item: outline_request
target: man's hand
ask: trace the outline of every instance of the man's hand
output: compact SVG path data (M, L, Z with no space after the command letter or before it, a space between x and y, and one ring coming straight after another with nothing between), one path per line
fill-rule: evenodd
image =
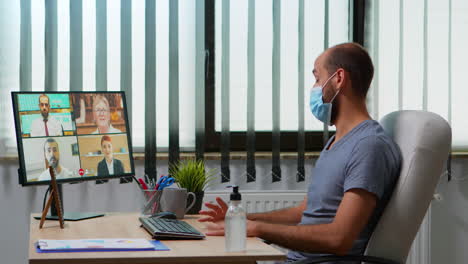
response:
M225 234L225 222L224 220L222 221L207 223L206 226L208 230L205 235L212 236L224 236ZM257 236L257 226L258 222L254 221L247 220L246 224L247 232L247 237L253 237Z
M224 236L225 232L225 223L223 219L222 221L214 222L210 222L206 223L207 230L206 235L211 236Z
M217 222L224 221L225 216L228 209L228 205L219 197L216 197L217 205L216 204L208 203L204 203L206 204L204 205L212 210L203 210L199 211L199 214L206 216L204 217L199 219L198 221L203 222L211 222L215 223ZM224 224L223 226L223 231L224 229Z

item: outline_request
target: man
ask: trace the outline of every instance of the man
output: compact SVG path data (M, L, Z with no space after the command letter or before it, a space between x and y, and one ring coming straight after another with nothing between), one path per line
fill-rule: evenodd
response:
M60 122L54 118L50 116L50 102L49 97L45 94L41 94L39 97L39 106L41 113L41 117L34 120L31 125L30 134L31 137L50 136L63 136L63 128Z
M44 155L46 163L46 170L39 175L38 181L50 180L51 178L49 170L49 166L54 167L56 179L61 179L73 177L72 172L66 168L60 165L60 153L58 144L54 138L48 138L44 144Z
M312 112L317 119L336 126L336 134L328 141L321 154L312 173L313 178L308 188L307 196L299 206L265 213L247 214L247 236L256 236L290 249L287 262L291 262L304 259L313 259L324 254L344 255L349 254L363 254L369 238L390 196L400 171L401 155L397 146L385 133L377 122L372 120L367 110L365 100L373 75L373 64L368 54L359 44L345 43L328 49L316 59L313 72L316 79L314 87L311 91L310 104ZM199 212L206 216L199 221L210 222L208 235L224 235L224 215L228 206L218 197L218 205L206 204L211 210Z

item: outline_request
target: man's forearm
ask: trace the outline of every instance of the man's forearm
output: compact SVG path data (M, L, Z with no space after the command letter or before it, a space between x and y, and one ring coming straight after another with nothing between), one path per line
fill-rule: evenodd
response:
M294 225L298 224L301 220L302 214L303 209L299 207L291 207L268 212L262 213L252 213L247 215L247 219L255 221L261 221L269 223L273 223L290 225Z
M305 252L328 253L342 255L347 253L348 249L351 245L346 244L333 224L308 225L296 226L292 226L277 224L273 224L261 222L254 222L255 227L254 228L253 235L261 238L273 243L289 249Z

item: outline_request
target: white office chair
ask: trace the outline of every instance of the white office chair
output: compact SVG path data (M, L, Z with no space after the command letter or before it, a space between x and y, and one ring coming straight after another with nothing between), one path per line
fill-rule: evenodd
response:
M413 241L432 199L437 184L442 172L451 147L451 128L445 120L436 114L423 111L398 111L386 115L380 122L386 132L399 146L403 157L400 177L397 182L391 198L388 203L368 243L364 256L327 256L314 261L308 260L300 261L295 263L320 263L338 261L361 261L365 263L388 264L404 264Z

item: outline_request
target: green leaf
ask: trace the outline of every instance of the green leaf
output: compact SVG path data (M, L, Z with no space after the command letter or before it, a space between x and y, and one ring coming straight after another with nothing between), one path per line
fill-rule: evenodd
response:
M207 187L211 186L212 182L216 177L217 170L215 169L206 170L204 160L199 160L189 159L187 160L181 160L174 164L170 164L169 169L169 173L176 181L181 188L185 188L191 192L199 192L204 191Z

